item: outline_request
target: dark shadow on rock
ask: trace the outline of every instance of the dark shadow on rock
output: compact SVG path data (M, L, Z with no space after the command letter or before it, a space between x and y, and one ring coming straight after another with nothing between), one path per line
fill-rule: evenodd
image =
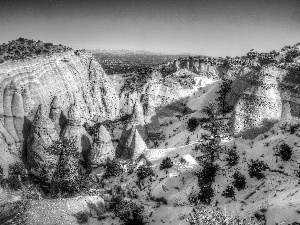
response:
M237 137L241 137L245 139L252 140L258 136L259 135L268 132L274 125L274 124L278 122L279 121L269 120L265 119L261 124L259 127L257 127L249 128L233 136Z
M68 122L68 119L67 118L61 110L61 112L59 120L59 125L61 129L60 133L59 135L61 136L63 131L64 131L65 128Z
M87 136L83 134L81 137L81 141L82 153L84 160L85 164L84 162L84 167L87 168L88 159L88 155L89 156L92 144L90 141L90 140Z
M22 160L25 166L28 167L29 165L27 161L27 146L28 140L30 133L32 125L32 122L26 117L24 117L23 132L22 130L23 139L24 137L22 148L23 146L22 153Z

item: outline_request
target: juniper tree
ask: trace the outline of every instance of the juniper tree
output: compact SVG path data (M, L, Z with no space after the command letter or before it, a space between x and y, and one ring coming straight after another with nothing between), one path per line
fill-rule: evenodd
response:
M224 75L222 78L222 82L220 86L220 90L217 92L218 96L216 100L222 111L223 115L224 115L229 112L230 112L231 108L231 107L227 104L226 99L227 94L231 91L232 80L227 79Z

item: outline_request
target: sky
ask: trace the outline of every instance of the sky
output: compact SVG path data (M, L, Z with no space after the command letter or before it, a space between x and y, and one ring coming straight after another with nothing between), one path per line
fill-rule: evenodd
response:
M214 56L218 57L244 55L252 48L261 53L280 49L286 45L292 45L300 42L300 0L1 0L0 9L0 43L4 43L21 37L66 45L76 49L115 49L144 50L162 53L185 53Z

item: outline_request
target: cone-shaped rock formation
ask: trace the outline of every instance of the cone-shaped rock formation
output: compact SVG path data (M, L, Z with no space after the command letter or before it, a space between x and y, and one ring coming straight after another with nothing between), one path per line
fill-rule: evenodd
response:
M256 75L257 76L256 81L245 90L239 99L235 107L233 115L233 130L235 135L239 136L243 136L249 138L254 138L254 137L270 128L270 126L280 120L282 108L280 94L277 88L277 84L276 77L265 73L261 72Z
M97 166L102 164L105 163L108 158L113 159L115 155L115 150L112 143L110 134L109 133L103 125L101 125L99 129L98 133L94 141L89 158L89 162L91 166Z

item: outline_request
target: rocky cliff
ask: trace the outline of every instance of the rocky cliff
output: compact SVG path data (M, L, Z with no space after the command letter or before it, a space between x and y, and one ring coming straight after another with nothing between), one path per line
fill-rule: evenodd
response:
M292 117L300 117L300 93L298 87L300 83L299 77L300 71L286 68L279 68L278 66L270 65L260 67L256 67L251 69L245 68L235 80L233 84L231 92L228 96L227 100L230 105L235 107L232 117L233 133L238 136L242 136L250 138L254 137L258 134L263 132L280 119L282 116L283 105L289 104L290 108L290 113Z
M102 121L108 119L115 119L119 114L119 99L117 94L108 77L100 66L89 53L76 51L77 52L70 51L65 53L59 53L48 56L40 57L28 60L16 61L6 61L0 65L0 120L1 144L4 149L9 149L10 153L20 154L23 144L29 133L29 129L34 119L37 109L41 104L45 109L48 117L49 113L54 122L64 125L58 118L60 113L60 117L66 118L70 105L76 103L78 107L78 111L83 122L89 120L93 120ZM56 127L57 132L64 129Z

